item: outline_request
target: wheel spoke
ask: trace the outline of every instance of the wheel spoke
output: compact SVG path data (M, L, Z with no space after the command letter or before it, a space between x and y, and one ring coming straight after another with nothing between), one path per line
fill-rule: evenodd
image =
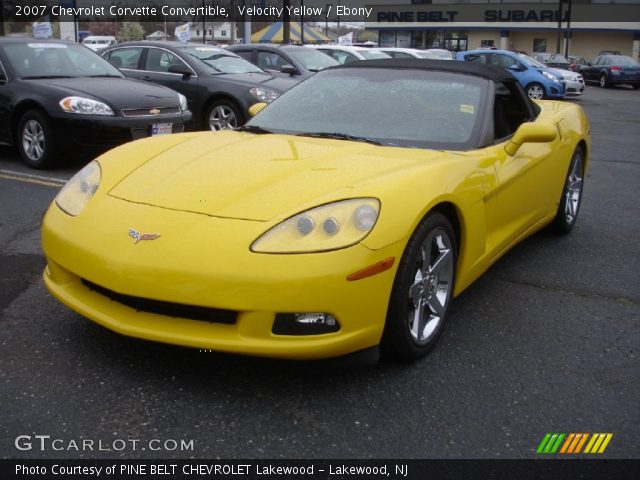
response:
M420 299L418 307L414 309L413 321L411 327L411 332L415 339L419 341L422 339L422 333L424 326L426 322L425 313L425 303Z
M448 259L450 255L450 249L443 249L435 260L432 265L429 266L429 273L436 274L443 270Z
M422 292L422 277L418 280L416 275L416 282L410 287L409 292L409 299L413 302L414 308L418 307L421 300ZM418 272L419 274L422 272Z

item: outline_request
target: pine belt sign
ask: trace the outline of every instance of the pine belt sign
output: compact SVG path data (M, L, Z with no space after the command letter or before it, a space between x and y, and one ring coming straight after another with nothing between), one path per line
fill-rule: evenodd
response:
M384 23L406 23L419 22L452 23L535 22L558 22L561 16L557 3L514 3L486 4L432 5L428 4L404 5L368 5L374 9L370 21ZM571 17L571 22L598 23L612 23L611 28L620 28L614 24L622 21L633 29L640 30L640 5L626 4L584 4L573 2ZM562 21L566 22L568 18L566 2L562 16ZM630 24L637 22L635 27Z

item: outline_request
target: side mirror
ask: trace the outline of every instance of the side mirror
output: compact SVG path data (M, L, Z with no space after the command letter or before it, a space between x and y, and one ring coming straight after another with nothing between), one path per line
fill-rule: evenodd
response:
M558 131L556 126L548 123L543 123L527 122L520 125L520 126L505 147L506 153L511 156L514 156L523 143L543 143L550 142L556 139L558 135Z
M508 69L514 71L520 71L520 68L518 64L513 64L509 66Z
M170 66L169 65L168 71L169 73L173 73L183 75L183 77L187 78L193 75L193 73L190 68L185 65L181 63L177 64L174 64Z
M299 74L297 68L292 65L289 64L285 64L281 66L281 72L286 74L293 75Z
M250 116L253 117L259 113L261 111L267 106L267 103L262 102L254 104L255 105L250 106L248 110Z

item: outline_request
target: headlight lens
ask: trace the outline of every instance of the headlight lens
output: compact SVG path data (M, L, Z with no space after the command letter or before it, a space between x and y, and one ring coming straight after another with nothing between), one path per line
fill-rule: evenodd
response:
M380 210L380 201L374 198L360 198L340 201L316 207L296 215L284 221L271 229L258 238L251 246L252 251L262 253L296 253L328 251L347 247L356 244L366 237L376 224Z
M183 95L182 94L178 94L179 98L180 107L182 111L184 111L188 110L188 105L187 98Z
M270 103L274 100L280 96L280 94L272 90L267 89L259 87L256 87L249 90L252 96L261 102Z
M55 201L59 208L71 216L76 216L81 213L98 188L101 180L101 170L98 162L92 161L69 180L56 197Z
M543 71L542 74L547 78L552 81L557 82L559 81L557 77L551 73L546 71Z
M88 98L73 96L62 99L59 104L63 111L70 113L102 115L114 115L113 111L109 106L102 102Z

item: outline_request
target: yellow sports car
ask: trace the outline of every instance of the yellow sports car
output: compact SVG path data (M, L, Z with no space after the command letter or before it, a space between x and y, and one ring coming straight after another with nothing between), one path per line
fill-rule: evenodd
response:
M510 73L498 68L467 63L417 60L358 62L321 71L258 112L264 105L254 105L252 121L235 131L180 134L136 141L112 150L86 166L61 190L45 217L42 240L48 263L43 277L50 292L70 308L104 326L125 335L203 349L271 357L310 359L356 354L372 360L379 351L405 359L417 359L429 351L440 336L451 301L518 241L547 225L566 234L576 223L590 148L588 120L580 107L569 102L531 101Z

